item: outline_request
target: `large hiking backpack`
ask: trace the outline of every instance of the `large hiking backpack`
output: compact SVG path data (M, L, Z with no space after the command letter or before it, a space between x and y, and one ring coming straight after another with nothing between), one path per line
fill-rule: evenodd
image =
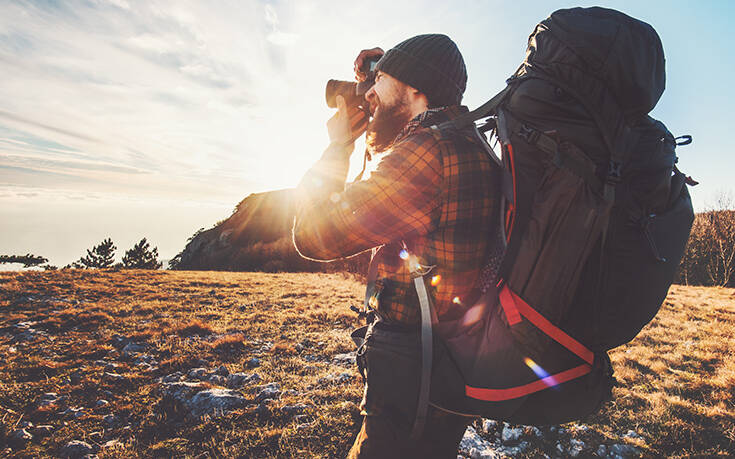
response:
M497 136L503 155L501 252L492 262L500 262L499 274L463 318L450 322L432 323L431 296L422 277L416 272L415 283L422 310L423 373L414 432L420 430L427 401L444 410L526 424L564 423L593 413L610 395L614 379L606 351L631 340L656 314L668 292L684 250L693 219L692 203L685 185L689 180L676 167L676 140L663 124L648 116L663 92L665 84L663 47L652 26L613 10L594 7L559 10L538 25L530 37L525 60L502 91L482 107L433 129L460 130L490 131ZM487 119L478 129L475 121ZM680 145L692 139L681 138Z

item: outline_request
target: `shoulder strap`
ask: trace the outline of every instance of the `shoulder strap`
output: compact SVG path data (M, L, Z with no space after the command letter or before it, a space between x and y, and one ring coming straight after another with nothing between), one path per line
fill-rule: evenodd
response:
M411 273L420 305L421 329L421 344L422 366L416 415L410 436L415 441L420 437L424 427L428 410L433 356L433 323L437 321L436 315L425 282L424 275L417 270ZM435 132L447 127L452 126L457 129L462 129L474 124L476 120L487 117L494 113L511 88L510 84L483 105L450 121L431 127ZM491 153L496 159L495 154Z
M466 127L478 120L489 116L494 113L497 108L511 89L510 79L508 85L502 90L481 106L454 119L448 122L454 125L456 128L461 129Z
M366 290L364 302L364 307L363 311L366 315L372 308L370 302L371 298L375 295L375 290L378 266L377 255L381 247L377 247L379 248L374 249L370 260L368 274Z
M428 409L433 356L433 322L436 321L435 313L431 304L431 299L427 291L423 275L418 270L411 273L420 303L421 329L421 334L420 339L422 352L421 367L421 374L416 415L410 436L411 441L417 441L422 434L426 419Z

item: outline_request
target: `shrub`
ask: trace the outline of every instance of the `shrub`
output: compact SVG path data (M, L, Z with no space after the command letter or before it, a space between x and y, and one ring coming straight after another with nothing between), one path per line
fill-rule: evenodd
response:
M116 248L111 239L107 238L99 244L91 249L87 249L87 255L81 258L78 262L73 264L73 267L96 268L111 268L114 262L114 256Z
M211 326L197 319L196 319L189 322L180 324L172 329L171 332L183 337L196 336L205 336L215 333Z
M146 238L144 238L126 252L122 260L122 267L126 269L144 269L153 270L161 268L162 264L158 260L158 252L156 247L151 248Z
M243 352L246 350L248 343L244 334L234 334L232 335L228 335L218 339L210 345L215 352L229 354L235 354Z

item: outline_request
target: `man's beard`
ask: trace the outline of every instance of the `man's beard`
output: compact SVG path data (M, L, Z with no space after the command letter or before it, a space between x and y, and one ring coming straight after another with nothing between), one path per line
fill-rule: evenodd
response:
M371 154L382 153L389 149L392 145L396 137L411 119L411 114L405 101L399 100L389 106L381 106L375 111L375 115L371 120L368 125L366 133L366 147Z

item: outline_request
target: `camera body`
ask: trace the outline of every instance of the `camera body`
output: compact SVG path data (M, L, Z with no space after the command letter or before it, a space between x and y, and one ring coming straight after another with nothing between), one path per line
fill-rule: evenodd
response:
M366 75L366 79L361 82L351 82L332 79L327 82L325 93L326 101L329 108L337 108L336 99L336 95L342 95L345 100L347 106L354 106L366 108L364 95L373 85L375 81L375 68L380 57L372 57L364 61L360 71Z

